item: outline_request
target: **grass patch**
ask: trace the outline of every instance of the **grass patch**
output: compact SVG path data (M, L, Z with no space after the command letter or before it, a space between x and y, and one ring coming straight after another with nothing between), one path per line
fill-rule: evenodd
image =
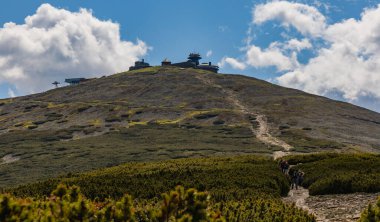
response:
M82 106L78 108L77 109L78 112L80 113L85 111L92 107L91 105L85 105L87 106Z
M149 124L145 122L133 122L129 128L115 128L118 130L96 136L72 140L74 133L93 133L97 131L96 126L80 125L56 131L44 130L22 130L0 135L0 157L10 153L20 156L21 160L8 165L3 165L0 169L0 187L9 187L52 177L71 172L82 172L99 168L113 166L132 161L155 161L177 158L219 156L249 154L268 154L272 152L266 145L259 142L246 127L216 126L198 126L171 124ZM66 148L64 155L56 149L62 147ZM80 156L87 152L87 156Z
M331 140L312 138L306 135L304 131L305 130L293 129L286 129L281 131L281 135L278 137L285 141L289 144L293 146L295 151L302 152L325 152L330 150L330 151L342 149L342 148L346 147L345 145Z
M117 116L109 116L105 118L105 122L118 122L122 121L121 117Z

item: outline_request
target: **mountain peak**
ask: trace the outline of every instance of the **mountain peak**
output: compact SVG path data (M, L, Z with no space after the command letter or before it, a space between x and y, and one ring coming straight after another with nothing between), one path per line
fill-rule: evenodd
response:
M55 159L54 166L49 165L49 171L46 175L36 174L35 179L64 172L90 169L117 164L121 162L201 156L258 153L280 156L286 152L315 152L336 150L343 151L362 150L380 152L380 114L346 103L339 102L295 90L282 87L257 79L240 75L218 74L202 69L167 66L156 66L121 73L84 82L77 85L62 87L42 93L0 101L0 145L3 156L8 155L18 159L19 166L13 169L13 173L0 169L0 173L8 175L7 179L0 180L0 184L13 184L32 179L28 176L21 176L24 166L37 171L47 168L44 161ZM74 160L79 164L66 165ZM21 134L24 142L18 141Z

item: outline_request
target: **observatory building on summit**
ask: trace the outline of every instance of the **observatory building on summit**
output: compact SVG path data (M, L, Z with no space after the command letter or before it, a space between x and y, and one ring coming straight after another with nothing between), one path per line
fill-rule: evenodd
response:
M174 66L184 68L191 68L202 69L210 71L217 73L219 69L219 67L215 65L212 65L211 62L205 63L201 63L198 61L202 59L199 53L190 53L187 61L178 63L172 63L168 60L166 59L160 64L163 66Z
M143 58L141 61L136 61L134 66L129 67L129 71L140 69L144 68L151 67L148 62L147 64L144 60Z
M161 64L163 66L171 66L183 68L190 68L201 69L211 71L217 73L219 69L218 65L214 65L210 62L206 63L199 63L202 58L199 53L190 53L187 61L177 63L173 63L169 60L167 58L162 61ZM150 67L149 63L146 63L143 58L142 61L136 61L134 66L131 66L128 71L135 70Z

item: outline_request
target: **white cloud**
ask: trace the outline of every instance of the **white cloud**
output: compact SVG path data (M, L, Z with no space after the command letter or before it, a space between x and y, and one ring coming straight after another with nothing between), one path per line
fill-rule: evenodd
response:
M210 57L213 53L213 51L212 50L208 50L206 54L206 57Z
M241 62L234 58L228 57L224 57L218 64L221 68L225 66L225 64L227 64L231 66L231 67L235 69L243 70L247 67L246 66L243 62Z
M286 56L281 52L279 48L273 46L268 48L264 50L254 45L252 45L247 49L246 56L247 60L246 63L252 66L257 68L269 66L275 66L279 72L280 71L291 70L294 66L295 65L292 59Z
M253 11L253 23L260 25L265 22L272 20L276 20L280 21L282 26L287 27L292 26L296 29L301 33L305 35L319 36L324 30L326 25L325 22L325 17L314 7L307 5L299 3L295 3L286 1L275 1L264 4L260 4L255 7Z
M19 94L38 92L51 88L51 82L55 80L62 80L69 77L93 77L125 70L136 60L146 54L149 48L143 41L139 40L132 42L120 39L120 28L118 24L111 21L102 21L93 16L90 10L82 9L78 12L72 12L62 9L58 9L48 4L42 4L33 15L26 17L24 24L6 23L0 30L0 82L7 82L13 85Z
M312 45L308 39L305 38L301 40L301 41L297 39L292 39L287 42L284 48L287 49L291 50L295 50L299 52L304 49L308 49L312 48Z
M275 66L278 71L288 71L277 78L276 82L284 86L296 88L316 94L338 98L373 109L380 110L380 4L373 8L364 9L359 19L350 18L327 26L324 16L314 7L298 3L282 1L275 1L256 6L253 11L253 24L258 25L270 20L276 20L285 27L292 26L304 37L298 39L292 38L292 32L287 32L287 36L284 41L275 40L265 50L249 42L245 48L245 59L242 63L249 66L258 68L262 67ZM297 54L303 50L312 50L314 56L303 64L298 63Z
M12 89L8 88L8 96L11 98L16 97L16 95L14 91Z
M316 94L327 95L332 92L337 91L342 93L343 97L349 101L356 101L368 96L380 99L380 5L376 8L363 11L361 20L349 19L329 26L324 34L324 38L329 46L319 49L317 56L301 67L290 72L278 78L278 82L283 85L302 89Z

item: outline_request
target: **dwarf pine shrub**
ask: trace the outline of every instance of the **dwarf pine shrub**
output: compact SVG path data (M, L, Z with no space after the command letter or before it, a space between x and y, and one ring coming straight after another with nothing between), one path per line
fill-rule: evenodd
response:
M380 221L380 198L379 196L377 203L378 204L372 205L370 204L367 209L362 212L361 217L359 221L360 222L376 222Z
M189 189L185 190L183 186L177 186L174 190L163 194L160 201L134 200L133 202L131 195L125 194L120 200L107 199L101 202L94 200L90 200L84 197L77 186L69 187L60 183L50 196L43 199L17 198L9 194L4 194L0 195L0 221L8 221L6 222L21 221L29 222L36 221L46 221L53 222L57 221L68 222L81 222L85 221L102 222L112 221L117 222L219 222L231 221L233 222L248 221L315 221L315 217L291 205L287 205L283 203L278 199L268 199L258 198L247 199L243 201L231 201L215 203L210 202L210 195L206 192L200 192L195 189Z

